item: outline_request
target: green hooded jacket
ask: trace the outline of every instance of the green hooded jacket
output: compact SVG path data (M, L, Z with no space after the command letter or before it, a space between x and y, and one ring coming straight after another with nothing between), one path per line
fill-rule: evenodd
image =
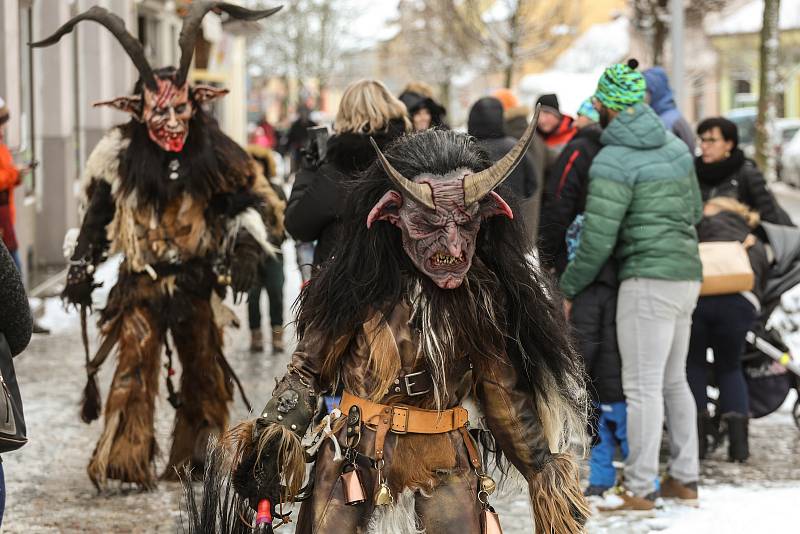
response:
M567 298L573 298L594 281L603 265L613 253L619 263L619 280L637 277L681 281L698 281L703 279L695 227L702 217L702 201L694 169L693 158L684 142L666 130L657 114L646 104L640 103L621 111L602 133L601 140L604 147L595 158L589 171L590 177L584 224L575 258L568 266L560 281L561 289Z

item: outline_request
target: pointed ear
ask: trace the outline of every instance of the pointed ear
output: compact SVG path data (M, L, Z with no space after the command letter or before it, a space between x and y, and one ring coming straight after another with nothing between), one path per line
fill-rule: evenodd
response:
M396 191L390 190L377 202L370 212L366 222L367 228L371 228L372 224L376 221L387 221L392 224L397 225L400 219L399 214L399 209L403 204L402 196Z
M480 201L480 213L483 220L498 215L502 215L512 219L514 218L513 212L508 205L496 192L492 191Z
M107 106L112 107L120 111L126 112L134 116L135 118L140 119L142 111L142 97L139 95L134 95L130 96L118 97L108 101L102 101L93 103L93 107L98 107Z
M206 85L196 85L191 88L193 99L199 104L203 104L212 101L225 95L230 91L228 89L215 87Z

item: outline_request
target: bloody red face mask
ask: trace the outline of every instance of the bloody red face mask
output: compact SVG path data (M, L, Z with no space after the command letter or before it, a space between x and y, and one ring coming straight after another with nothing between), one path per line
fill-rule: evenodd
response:
M142 112L142 119L147 126L150 139L166 151L178 152L182 150L189 132L189 122L193 114L193 106L189 96L189 87L188 82L181 87L176 87L171 79L157 79L158 90L154 92L144 87L144 104Z

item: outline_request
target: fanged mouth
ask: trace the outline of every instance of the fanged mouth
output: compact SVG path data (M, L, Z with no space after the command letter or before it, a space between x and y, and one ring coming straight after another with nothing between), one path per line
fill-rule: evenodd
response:
M458 257L442 252L437 252L429 260L432 267L437 268L449 268L459 266L465 263L465 258L463 253Z
M183 132L164 132L164 137L168 140L172 141L179 140L183 138Z

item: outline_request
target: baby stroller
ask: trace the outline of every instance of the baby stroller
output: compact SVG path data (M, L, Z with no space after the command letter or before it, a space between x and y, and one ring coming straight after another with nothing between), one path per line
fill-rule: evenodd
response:
M800 393L800 360L791 354L790 341L793 336L800 338L800 248L800 228L762 223L759 237L768 244L774 255L762 301L762 309L759 319L747 336L748 345L742 362L750 400L751 418L763 417L777 410L784 402L792 388ZM800 430L800 395L791 410L795 423Z
M768 245L773 255L765 290L762 298L760 315L746 337L747 344L742 359L743 374L747 385L751 418L761 418L774 412L782 406L792 389L800 392L800 357L792 355L789 342L794 335L800 344L800 228L762 223L757 236ZM703 429L704 435L699 439L705 439L710 451L720 446L727 433L714 398L709 401L713 419L710 426ZM800 429L800 394L791 411L796 426ZM710 384L715 384L712 369L709 363Z

